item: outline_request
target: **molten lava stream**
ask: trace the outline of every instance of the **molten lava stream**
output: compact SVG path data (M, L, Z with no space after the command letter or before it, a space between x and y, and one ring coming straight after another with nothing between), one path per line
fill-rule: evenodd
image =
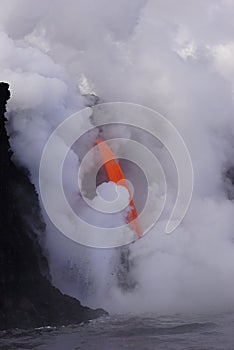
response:
M117 159L114 154L110 148L105 142L101 140L97 140L96 143L98 146L101 155L104 162L105 169L107 173L109 180L116 183L117 184L126 187L129 193L130 199L129 203L131 208L130 212L126 219L127 221L132 227L137 234L138 238L142 237L142 231L140 227L139 222L137 210L134 201L133 202L131 191L120 165Z

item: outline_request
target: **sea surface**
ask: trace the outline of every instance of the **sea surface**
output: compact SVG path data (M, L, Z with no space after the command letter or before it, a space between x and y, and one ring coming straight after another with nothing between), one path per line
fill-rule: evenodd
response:
M133 316L106 316L84 324L61 327L49 327L39 328L32 330L21 330L17 329L0 332L0 350L28 349L47 350L127 350L168 350L166 349L185 350L195 349L204 350L211 350L215 349L234 350L234 314L222 314L224 315L202 316L185 316L181 315L165 316L147 315L139 317Z

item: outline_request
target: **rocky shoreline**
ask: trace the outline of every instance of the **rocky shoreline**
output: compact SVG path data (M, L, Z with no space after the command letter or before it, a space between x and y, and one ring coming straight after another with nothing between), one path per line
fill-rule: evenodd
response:
M1 151L0 168L1 205L0 218L0 329L17 328L31 328L50 325L55 326L80 323L103 315L105 311L101 309L94 310L82 306L79 301L63 294L51 284L49 266L38 241L38 235L34 232L39 232L43 235L45 227L41 214L37 194L26 170L15 165L11 159L12 154L5 126L6 103L10 97L9 84L0 82L0 147Z

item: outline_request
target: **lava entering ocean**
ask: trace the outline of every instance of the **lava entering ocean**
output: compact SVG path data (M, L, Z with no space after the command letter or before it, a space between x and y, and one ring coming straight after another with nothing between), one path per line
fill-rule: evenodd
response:
M126 219L126 220L131 226L137 234L140 239L142 236L142 232L139 221L138 214L132 195L130 187L125 177L122 169L115 155L111 149L104 140L100 139L96 141L96 145L97 143L102 158L104 162L105 169L108 177L110 181L114 182L119 185L123 186L128 189L129 195L129 202L131 209Z

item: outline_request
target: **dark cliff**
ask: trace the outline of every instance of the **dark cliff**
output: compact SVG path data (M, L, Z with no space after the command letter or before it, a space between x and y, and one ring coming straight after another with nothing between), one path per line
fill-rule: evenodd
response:
M48 325L59 325L77 323L93 318L95 318L104 313L102 310L94 310L81 306L79 301L68 296L63 295L59 290L52 286L49 280L49 270L46 258L43 255L36 233L36 231L43 232L45 226L41 217L38 199L34 186L30 182L27 172L23 169L16 166L11 160L11 152L8 138L5 127L5 119L4 115L7 101L10 97L9 86L5 83L0 83L0 150L1 154L0 163L0 187L1 195L0 199L1 203L0 218L0 329L12 328L15 327L22 328L43 326Z

